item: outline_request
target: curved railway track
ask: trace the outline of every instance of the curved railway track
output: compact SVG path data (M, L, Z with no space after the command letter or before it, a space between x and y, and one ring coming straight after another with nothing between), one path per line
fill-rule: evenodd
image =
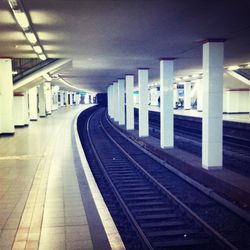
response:
M234 214L179 177L174 174L125 138L111 125L104 114L104 109L99 109L89 118L86 127L87 133L84 132L84 143L85 151L88 147L87 154L91 154L90 158L95 157L95 161L89 164L94 168L99 168L99 175L94 175L99 186L104 194L104 199L108 197L106 202L117 203L119 207L125 215L124 224L129 224L137 235L141 243L140 247L128 247L128 249L224 249L249 249L250 225L238 216ZM99 183L104 179L108 186ZM115 201L109 198L111 196L115 197ZM124 239L129 235L121 235ZM103 185L106 191L102 190ZM109 196L106 192L110 192Z

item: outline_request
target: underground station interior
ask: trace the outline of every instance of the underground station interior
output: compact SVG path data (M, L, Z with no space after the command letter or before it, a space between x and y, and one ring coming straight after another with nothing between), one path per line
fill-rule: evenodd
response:
M151 249L162 250L250 249L250 43L250 0L233 1L161 0L0 0L0 250L40 249L45 250L79 249L90 250L126 249L131 250Z

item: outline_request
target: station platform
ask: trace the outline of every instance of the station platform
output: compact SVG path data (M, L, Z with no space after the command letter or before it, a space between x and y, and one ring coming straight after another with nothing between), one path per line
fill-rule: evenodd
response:
M223 114L223 120L226 121L236 122L243 123L250 123L250 114ZM174 110L174 114L177 115L186 116L202 118L202 112L198 112L197 110L190 109L192 110L176 109L178 110ZM149 105L149 110L151 111L160 112L160 107L158 106L153 106ZM138 108L138 105L135 105L135 108Z
M0 136L0 250L18 249L124 249L124 245L100 194L89 169L83 151L79 153L80 142L76 135L76 115L91 105L81 105L58 109L46 118L40 118L35 122L30 122L29 127L17 128L14 136Z

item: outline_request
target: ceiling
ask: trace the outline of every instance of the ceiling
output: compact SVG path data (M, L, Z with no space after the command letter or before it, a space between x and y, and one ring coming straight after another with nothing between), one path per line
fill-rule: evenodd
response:
M106 87L119 78L123 78L127 74L137 74L137 67L150 67L149 76L151 81L159 79L159 57L175 57L175 76L180 76L201 71L202 63L202 45L198 42L207 38L225 38L225 66L250 62L250 0L237 1L233 0L143 0L34 0L22 0L24 7L32 22L32 26L37 35L44 50L49 58L71 58L74 66L63 70L59 73L65 80L76 86L96 92L106 91ZM0 0L0 57L28 58L36 56L21 30L14 20L7 0Z

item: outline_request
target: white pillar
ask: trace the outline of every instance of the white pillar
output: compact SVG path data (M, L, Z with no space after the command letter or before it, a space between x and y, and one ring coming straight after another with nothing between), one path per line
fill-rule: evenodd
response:
M65 104L67 108L69 105L69 93L67 90L65 93Z
M201 79L198 79L196 83L197 85L197 111L200 112L203 110L203 84Z
M160 98L161 102L160 109L160 117L161 115L160 124L160 140L161 148L170 148L174 146L174 130L173 123L174 125L173 112L173 60L167 59L162 59L160 62Z
M38 111L37 100L38 102L37 97L37 88L36 86L30 89L29 90L29 112L30 120L32 121L36 121L38 118Z
M14 133L14 129L13 108L13 87L12 70L12 66L11 59L8 59L0 58L0 133Z
M203 88L203 109L202 132L202 164L204 168L209 169L222 168L223 152L223 146L222 142L223 136L223 72L224 46L223 42L207 42L203 44L203 71L204 75Z
M139 97L139 137L146 137L149 135L148 112L148 69L146 69L140 68L142 69L138 69L138 77Z
M190 110L191 108L191 82L185 82L184 87L184 109L186 110Z
M79 93L76 93L75 98L76 105L79 105L80 103L80 99L81 97Z
M110 106L110 117L113 118L114 118L114 85L111 85L110 88L110 95L111 99Z
M58 108L58 86L52 86L52 111L57 110Z
M177 89L177 84L174 84L173 87L173 108L176 109L176 102L177 104L179 100L178 87Z
M129 130L133 130L134 128L134 105L133 98L134 80L134 75L126 75L126 111L126 129Z
M114 88L114 121L116 121L117 123L118 119L118 82L114 82L113 84Z
M46 117L46 104L45 95L44 84L40 84L38 88L38 92L39 108L39 116L42 117Z
M111 87L110 85L107 89L107 102L108 110L108 114L111 118Z
M68 101L69 105L72 105L72 93L70 92L68 92Z
M14 121L15 126L24 126L29 124L28 104L27 94L25 93L16 93L14 97L14 103L13 107Z
M51 89L51 83L49 82L45 82L45 93L46 109L46 114L50 115L52 112L52 104Z
M60 91L60 106L63 107L64 105L64 92L62 91Z
M119 125L125 125L125 95L124 97L125 91L125 80L123 79L118 79L118 121Z

